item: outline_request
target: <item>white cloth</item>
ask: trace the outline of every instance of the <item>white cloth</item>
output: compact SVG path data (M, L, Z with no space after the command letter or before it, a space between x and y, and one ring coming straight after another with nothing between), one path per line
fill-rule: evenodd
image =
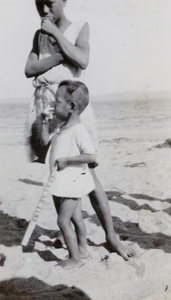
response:
M57 85L62 81L68 79L72 80L72 79L76 78L80 78L82 71L81 69L68 60L68 61L52 68L46 72L41 75L40 75L33 80L33 86L35 87L39 87L43 85L49 84L52 85L57 84ZM81 22L75 22L71 23L63 34L74 46L75 44L77 39L80 31L85 23L86 22L79 21ZM39 48L39 59L43 59L49 56L51 56L51 53L44 53L44 49Z
M80 123L66 129L64 129L58 132L53 136L51 145L48 151L46 159L46 165L54 165L55 160L59 158L66 157L73 157L81 154L79 153L91 154L95 154L96 152L92 143L89 135L85 127ZM74 164L67 167L61 171L57 171L55 175L55 179L50 188L50 192L54 195L61 197L78 198L90 193L95 187L94 181L88 167L86 163L80 164Z

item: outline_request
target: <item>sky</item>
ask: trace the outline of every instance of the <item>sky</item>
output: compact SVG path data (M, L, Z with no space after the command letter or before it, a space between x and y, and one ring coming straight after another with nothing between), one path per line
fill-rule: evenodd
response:
M85 20L89 22L90 28L90 62L85 74L85 81L92 95L98 95L112 93L125 93L130 91L134 91L140 93L144 91L154 92L155 91L171 91L171 0L69 0L65 9L66 16L72 20ZM32 45L32 40L35 32L40 26L40 19L35 7L34 0L0 0L1 7L0 14L0 35L1 39L0 54L0 98L28 98L32 96L34 90L32 86L32 79L27 79L24 74L25 64Z

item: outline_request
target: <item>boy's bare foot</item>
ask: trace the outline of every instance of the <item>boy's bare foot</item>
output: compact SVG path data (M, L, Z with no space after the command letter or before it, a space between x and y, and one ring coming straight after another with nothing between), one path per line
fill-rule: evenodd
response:
M86 259L90 257L90 253L87 251L81 251L79 248L79 255L80 259Z
M91 257L89 252L87 251L79 251L79 258L82 259L86 259ZM69 256L68 255L64 258L69 259Z
M124 260L128 261L131 257L135 256L135 251L129 247L126 248L119 240L114 242L107 241L107 245L112 252L116 252L122 257L123 257Z
M81 259L86 259L91 257L89 252L83 252L85 253L80 253L79 256Z
M77 260L72 258L67 258L69 259L64 260L59 263L58 262L58 266L59 266L66 270L70 269L79 268L83 265L83 262Z

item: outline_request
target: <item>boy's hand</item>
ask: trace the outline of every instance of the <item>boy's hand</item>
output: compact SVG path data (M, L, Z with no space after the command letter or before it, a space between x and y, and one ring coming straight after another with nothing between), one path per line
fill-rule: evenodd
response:
M55 161L55 165L57 165L57 170L60 171L64 169L68 166L68 162L67 158L60 158Z
M43 123L47 123L51 120L53 119L54 115L54 107L52 107L49 105L47 105L43 111L42 113Z
M44 120L48 120L48 121L52 119L53 119L54 115L54 107L52 107L49 105L47 105L44 110L43 109L42 115L44 119Z
M53 36L58 29L57 27L50 18L44 18L41 23L41 28L44 32Z

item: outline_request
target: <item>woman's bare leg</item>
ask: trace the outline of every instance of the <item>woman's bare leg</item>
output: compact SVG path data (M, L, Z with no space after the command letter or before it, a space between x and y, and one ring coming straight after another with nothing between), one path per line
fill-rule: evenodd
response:
M111 251L117 252L120 255L126 260L128 260L129 256L132 254L127 251L127 250L122 244L116 234L113 227L113 224L110 210L107 196L103 189L101 184L97 176L94 171L94 169L90 169L90 170L95 182L95 190L90 193L89 195L91 203L102 225L106 235L106 240L109 247Z

